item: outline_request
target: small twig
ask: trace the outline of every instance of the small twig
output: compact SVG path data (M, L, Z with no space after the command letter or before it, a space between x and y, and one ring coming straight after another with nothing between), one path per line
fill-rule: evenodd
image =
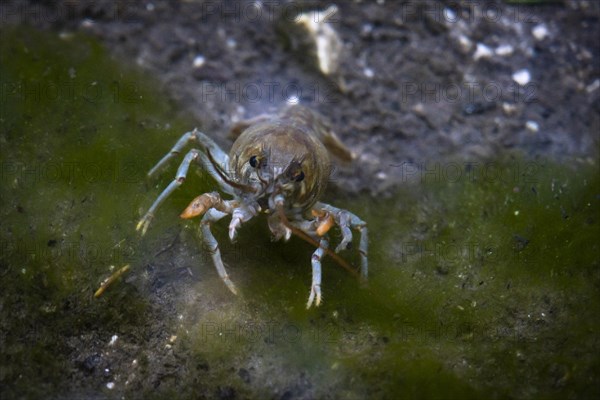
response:
M118 270L105 280L102 283L99 289L95 292L94 297L97 298L101 296L108 287L122 275L130 269L130 265L128 264Z

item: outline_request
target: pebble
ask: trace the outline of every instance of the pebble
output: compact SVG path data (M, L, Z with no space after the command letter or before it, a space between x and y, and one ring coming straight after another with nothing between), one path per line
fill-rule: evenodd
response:
M545 25L541 24L536 26L532 29L532 33L535 38L540 41L546 38L549 34L549 32Z
M525 125L528 130L535 133L539 131L539 125L536 121L528 120Z
M600 88L600 80L598 79L595 80L595 81L590 84L586 87L586 91L589 93L591 93L599 88Z
M461 34L458 39L460 44L463 51L466 52L470 51L473 45L472 41L466 36Z
M445 8L443 12L443 14L445 22L456 22L457 20L457 16L455 12L451 9L449 8Z
M530 72L526 69L522 69L513 73L512 78L515 82L522 86L524 86L528 84L531 80L531 76Z
M500 56L507 56L513 54L514 50L513 46L512 45L504 44L496 48L495 53Z
M94 27L95 23L95 21L91 19L87 18L86 18L82 20L81 25L84 28L90 28Z
M513 115L517 110L517 109L516 105L509 103L505 102L502 104L502 108L505 114L511 116L509 115Z
M379 171L376 175L377 179L381 180L385 180L387 178L387 174L385 172L381 171Z
M194 58L193 63L194 68L198 68L202 67L205 63L206 60L204 56L200 55L198 55Z
M475 61L481 58L489 58L493 55L493 51L487 46L481 43L477 43L477 47L475 52L473 56Z

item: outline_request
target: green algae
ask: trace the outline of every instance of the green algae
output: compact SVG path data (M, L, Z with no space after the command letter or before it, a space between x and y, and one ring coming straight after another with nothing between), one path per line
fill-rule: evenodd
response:
M370 282L366 288L331 261L324 262L323 287L324 303L319 309L304 310L310 282L310 246L294 237L289 243L272 243L264 220L251 221L242 228L237 243L228 243L226 223L214 226L227 268L243 295L235 299L220 281L196 236L196 222L183 222L176 217L196 194L214 189L205 175L194 175L164 204L144 239L135 234L135 223L175 172L175 164L152 180L144 175L181 134L200 122L180 119L149 77L116 64L94 40L78 35L62 38L25 29L2 32L1 117L2 206L0 228L2 347L0 379L5 394L56 397L85 393L152 398L211 396L227 387L242 398L300 397L377 398L546 398L593 397L599 393L599 259L600 183L597 160L570 160L568 164L510 154L480 163L458 161L427 165L432 174L414 174L390 198L325 198L329 203L352 210L370 223ZM135 280L123 279L97 301L91 295L111 269L131 262ZM99 353L111 361L112 378L97 372L81 373L79 352ZM113 358L105 345L113 332L124 338L128 357ZM134 357L140 365L129 386L123 384ZM150 264L167 289L149 283L142 277L153 274ZM196 278L188 282L172 271L189 268ZM84 349L74 338L92 336ZM104 386L110 379L118 385L111 391ZM344 255L354 262L358 261L352 251Z

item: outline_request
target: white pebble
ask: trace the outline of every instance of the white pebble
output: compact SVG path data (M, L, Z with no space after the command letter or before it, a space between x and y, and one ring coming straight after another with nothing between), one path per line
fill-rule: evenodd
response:
M500 56L507 56L513 54L514 50L513 46L512 45L504 44L496 48L495 53Z
M106 385L107 388L112 390L115 386L115 383L113 382L108 382Z
M81 26L84 28L90 28L94 26L95 24L94 20L87 18L86 18L81 22Z
M529 131L534 132L534 133L539 131L539 124L535 121L530 120L528 121L527 121L525 126Z
M111 338L110 342L108 344L109 346L113 346L116 342L118 338L118 336L117 335L113 335Z
M446 22L455 22L457 21L457 17L455 12L451 9L449 8L445 8L443 12L444 17Z
M510 103L504 102L502 105L503 110L506 115L513 115L517 110L517 109L516 105Z
M374 72L370 67L369 69L368 67L363 69L363 74L368 78L372 78L374 76Z
M600 88L600 80L598 79L596 79L593 83L589 84L586 88L586 92L591 93L599 88Z
M385 180L387 178L387 174L385 172L381 171L380 171L376 174L376 178L380 180Z
M546 38L549 34L549 32L545 25L541 24L536 26L535 26L532 31L533 36L538 40L540 41Z
M202 67L205 63L205 57L201 55L198 55L194 58L193 63L194 68L198 68Z
M466 36L461 34L458 39L463 51L466 52L470 51L473 45L472 41Z
M517 83L522 86L524 86L528 84L531 80L531 76L530 72L526 69L523 69L516 72L512 75L512 79Z
M477 43L477 47L475 52L473 56L475 61L481 58L488 58L492 56L493 55L493 51L487 46L481 43Z

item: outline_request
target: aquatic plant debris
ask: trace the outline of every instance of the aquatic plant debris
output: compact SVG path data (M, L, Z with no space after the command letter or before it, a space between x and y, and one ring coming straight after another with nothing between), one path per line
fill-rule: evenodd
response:
M337 73L339 65L340 52L342 51L343 46L338 34L329 22L335 16L338 11L337 6L333 5L322 11L309 11L296 16L294 23L301 26L305 29L310 41L314 43L316 56L319 68L324 75L331 75ZM297 39L301 41L307 39Z

